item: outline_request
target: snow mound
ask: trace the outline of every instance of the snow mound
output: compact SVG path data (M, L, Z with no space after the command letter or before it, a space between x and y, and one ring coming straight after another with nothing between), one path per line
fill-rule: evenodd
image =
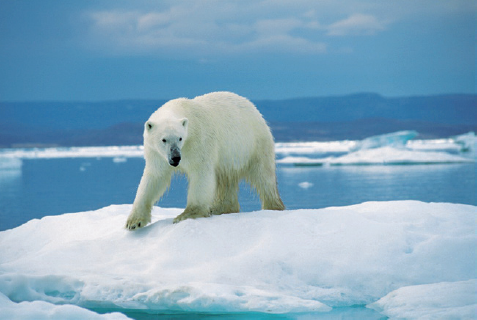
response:
M424 285L405 287L395 290L378 301L368 306L368 307L378 311L393 319L446 319L475 320L477 313L477 279L458 282L447 282Z
M100 315L96 313L80 307L72 305L60 305L58 306L47 302L41 301L25 302L15 303L8 299L4 294L0 293L0 319L11 320L13 319L18 320L24 319L29 320L33 319L38 320L82 320L86 319L91 320L119 320L130 319L121 313L112 313Z
M370 202L352 206L278 212L264 211L223 215L172 224L172 220L182 209L153 208L153 222L145 228L131 233L123 228L131 205L110 206L96 211L68 214L31 221L15 229L0 232L0 293L7 297L0 300L0 307L16 308L17 304L41 302L58 305L72 304L83 308L153 312L169 311L194 312L256 312L277 313L328 312L333 307L373 304L373 308L392 312L393 297L400 297L400 288L451 282L460 290L441 290L442 294L429 296L429 305L457 299L454 295L461 290L466 297L461 306L449 307L448 314L460 314L461 309L475 303L475 296L466 296L467 280L477 278L474 259L477 255L476 207L467 205L410 201ZM418 303L409 306L418 315ZM409 309L405 306L398 310L403 315ZM395 290L396 294L385 297Z

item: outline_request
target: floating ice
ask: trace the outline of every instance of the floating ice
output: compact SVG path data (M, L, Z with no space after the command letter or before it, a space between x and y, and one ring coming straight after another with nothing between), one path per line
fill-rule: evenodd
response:
M6 149L0 150L0 158L7 158L34 159L41 158L39 159L58 158L85 158L108 157L143 157L143 146L108 146L104 147L69 147L47 148L17 149Z
M465 162L462 157L442 159L448 152L455 153L467 151L466 158L474 159L475 155L468 152L474 150L477 140L473 132L452 138L431 140L411 140L417 133L413 131L403 131L394 133L371 137L360 141L355 141L307 142L275 143L275 151L279 160L278 163L292 163L313 165L328 164L335 164L328 158L322 158L334 154L346 154L352 151L363 151L391 147L383 150L388 150L392 152L382 158L383 161L364 161L364 164L393 163L392 159L388 161L385 157L391 158L402 150L400 158L406 157L405 162L430 163ZM128 158L143 157L143 146L111 146L109 147L80 147L58 148L10 149L0 149L0 169L4 166L21 168L21 159L76 158L87 158L108 157L113 158L113 162L118 163L125 162ZM424 156L418 153L412 154L405 151L438 151L442 153L428 154ZM337 164L341 161L336 159Z
M433 164L474 162L476 157L451 154L466 151L473 150L473 146L477 141L473 132L455 138L432 140L425 140L409 141L418 134L414 131L401 131L399 132L372 137L353 143L355 144L347 143L348 153L337 157L322 157L320 158L312 157L313 153L303 152L299 153L300 149L296 145L287 152L281 152L287 155L292 154L296 151L297 156L288 156L276 161L280 164L291 164L305 166L334 165L389 165L412 164ZM286 150L285 145L280 148ZM306 148L302 148L301 151L306 151Z
M476 150L477 142L477 140L474 132L469 132L469 133L454 137L453 138L454 142L462 147L461 151L466 152L472 151Z
M22 160L17 158L9 157L0 157L0 170L16 170L21 169L22 165Z
M15 229L0 232L0 293L9 298L1 304L9 306L14 302L39 301L57 305L70 304L93 309L106 307L111 311L134 310L141 312L182 311L199 312L255 312L278 313L301 312L327 312L333 307L371 304L387 314L393 312L391 306L400 301L390 299L401 296L399 289L424 284L428 285L450 282L460 287L459 282L477 278L474 258L477 253L477 236L475 232L476 206L410 201L370 202L352 206L278 212L264 211L223 215L172 224L172 220L181 210L154 207L151 225L131 233L123 228L131 205L113 206L94 211L62 215L33 220ZM452 291L443 289L450 301L462 300L462 304L449 306L446 315L462 316L462 309L475 303L475 295L469 297L467 289ZM429 306L438 310L443 299L439 294L431 294L421 308L418 303L399 309L399 315L411 309L414 314L423 314ZM15 304L11 309L20 313Z
M320 158L316 159L305 157L286 157L277 161L277 163L284 164L290 164L306 166L319 165L390 165L413 164L432 164L455 163L464 163L475 162L472 159L450 154L445 152L432 152L416 151L405 149L398 149L391 147L383 147L375 149L367 149L361 150L337 157Z
M356 145L356 141L343 140L345 141L316 142L301 142L279 143L275 143L275 150L276 154L314 154L336 152L348 152Z
M307 189L313 186L313 183L312 183L305 181L303 182L302 182L298 184L299 186L300 187L304 189Z
M127 158L123 156L124 157L114 157L113 160L114 163L123 163L127 162Z
M402 131L380 135L369 137L356 143L354 147L351 148L351 151L363 150L391 146L395 148L404 147L408 141L413 139L419 134L415 131L411 130Z

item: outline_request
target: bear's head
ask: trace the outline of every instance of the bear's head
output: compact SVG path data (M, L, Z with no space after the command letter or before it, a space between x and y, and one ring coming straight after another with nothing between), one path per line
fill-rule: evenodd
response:
M176 167L178 166L181 159L181 150L187 137L188 122L188 118L176 119L155 119L152 117L145 123L144 136L144 142L147 147L154 150L168 162L171 166Z

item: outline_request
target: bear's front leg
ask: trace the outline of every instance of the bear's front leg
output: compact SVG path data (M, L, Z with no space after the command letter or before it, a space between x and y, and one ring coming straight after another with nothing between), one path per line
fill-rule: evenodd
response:
M171 177L171 173L167 172L161 175L155 175L146 169L144 173L138 188L131 213L128 217L125 228L129 230L134 230L145 226L151 222L151 211L155 202L158 201L166 190L170 183Z
M208 171L203 171L189 176L189 187L187 201L187 205L183 213L176 217L172 222L175 223L191 218L193 219L205 217L209 217L211 215L210 210L214 200L216 185L216 181L214 172Z
M130 230L134 230L145 226L150 222L151 222L151 214L152 206L149 208L144 208L140 209L134 208L133 209L128 217L126 224L126 228Z

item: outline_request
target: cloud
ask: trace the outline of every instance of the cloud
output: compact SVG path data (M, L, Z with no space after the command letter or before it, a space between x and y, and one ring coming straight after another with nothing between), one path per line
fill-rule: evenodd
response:
M338 36L361 35L373 35L381 31L385 30L387 23L383 21L379 21L377 18L372 15L362 14L353 14L347 18L343 20L338 21L328 26L327 29L328 30L327 35L332 36Z
M91 47L108 54L142 54L188 58L208 59L225 55L266 53L314 55L341 51L336 48L332 48L330 36L352 36L375 35L387 29L391 23L391 17L398 10L374 1L352 2L347 1L339 5L332 1L293 0L229 1L207 0L196 2L178 0L162 3L160 8L151 4L139 4L133 8L119 5L108 10L89 12L87 16L89 37L85 42Z
M226 2L214 2L213 10L204 6L190 6L180 3L161 11L120 11L116 10L92 12L87 15L89 23L89 35L96 47L116 52L131 53L168 54L174 53L180 55L197 54L206 56L223 54L267 52L313 54L326 52L326 45L321 41L317 40L318 34L324 32L317 20L304 13L300 16L284 15L272 18L267 18L260 14L254 13L251 5L238 8Z

